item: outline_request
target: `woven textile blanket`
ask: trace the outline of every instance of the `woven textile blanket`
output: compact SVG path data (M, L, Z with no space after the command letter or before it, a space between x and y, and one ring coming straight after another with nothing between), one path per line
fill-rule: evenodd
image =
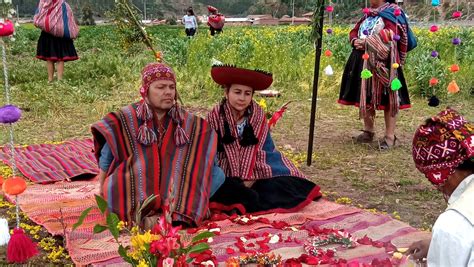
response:
M99 234L93 234L93 226L97 223L105 223L105 220L97 208L92 209L82 226L72 232L72 225L76 222L82 211L89 207L95 207L94 194L98 194L98 181L85 181L61 182L51 184L36 184L29 187L19 198L20 207L33 221L43 226L53 235L66 235L67 248L72 260L78 265L113 266L125 266L119 257L116 244L111 235L106 232ZM341 205L322 199L311 204L297 213L283 214L269 214L258 216L272 222L280 222L303 229L315 227L344 229L358 239L366 235L373 240L383 242L390 242L398 247L406 247L414 241L427 237L429 233L422 232L400 221L395 220L386 215L376 214L349 206ZM272 251L281 255L285 258L299 257L304 252L303 243L309 236L308 231L288 228L281 229L265 222L258 222L245 226L226 219L215 222L221 230L221 234L215 237L211 247L219 262L225 262L229 257L237 256L238 249L235 244L237 239L250 232L258 236L268 233L281 236L280 241L274 244L269 244ZM369 263L374 259L385 259L389 256L383 247L377 247L370 245L360 245L355 248L338 251L337 256L349 260L357 260L361 263ZM193 234L183 231L183 238L189 238ZM248 244L256 242L250 238Z
M15 147L14 156L16 161L16 165L19 171L27 178L36 183L49 183L58 181L78 179L87 179L95 176L99 172L97 161L92 151L93 147L92 139L85 139L81 140L73 140L62 142L58 144L44 144L32 145L21 147ZM12 154L9 146L0 147L0 161L12 167Z

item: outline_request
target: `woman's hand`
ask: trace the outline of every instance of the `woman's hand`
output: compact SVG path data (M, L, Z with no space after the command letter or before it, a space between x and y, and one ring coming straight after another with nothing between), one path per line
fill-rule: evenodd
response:
M353 43L354 47L358 50L365 50L365 48L366 40L364 39L355 39Z
M255 182L256 181L244 181L244 185L249 188L253 187L252 186Z
M417 261L422 261L427 258L428 250L431 242L431 238L427 238L429 239L422 240L412 243L408 249L406 253L407 254L412 255L412 258Z

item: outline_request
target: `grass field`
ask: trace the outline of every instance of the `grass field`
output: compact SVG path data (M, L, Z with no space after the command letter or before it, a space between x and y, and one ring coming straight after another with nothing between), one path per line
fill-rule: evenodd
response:
M470 120L474 120L474 102L472 74L474 70L474 28L444 28L436 34L429 33L427 29L415 29L420 44L409 56L405 69L414 108L400 112L397 135L401 142L398 147L388 152L379 152L376 144L363 146L352 143L351 136L362 128L357 109L336 105L342 69L351 49L347 43L348 26L333 26L333 36L326 36L324 50L329 49L333 52L332 58L323 57L322 68L329 64L335 69L335 76L321 76L316 127L314 162L311 167L305 166L314 57L314 48L309 39L309 27L293 27L245 28L228 28L220 37L212 38L201 28L197 38L190 40L185 37L183 29L175 27L153 27L147 29L164 52L165 60L176 69L178 81L178 89L185 106L198 114L203 115L222 97L222 90L213 84L209 74L212 59L241 66L259 68L273 72L275 79L274 88L283 94L279 99L266 99L270 109L274 109L289 100L293 101L284 117L272 132L277 144L291 159L299 164L304 172L320 185L327 197L338 202L357 206L377 212L385 212L416 227L430 229L437 216L445 207L444 200L415 168L411 156L411 139L415 129L425 119L449 105L464 113ZM48 84L45 64L34 58L39 31L27 24L17 29L16 41L8 43L8 56L13 103L22 108L24 117L15 127L16 144L30 144L62 141L67 139L90 137L90 125L107 113L139 99L140 69L154 58L143 45L125 43L112 26L90 27L82 28L80 37L75 43L80 57L78 61L66 63L65 80ZM45 259L38 259L37 263L68 262L65 251L58 252L59 238L55 245L43 246ZM434 75L442 80L436 91L443 104L437 108L428 107L426 97L430 96L432 89L428 87L428 81ZM458 95L447 95L446 85L454 78L462 88ZM0 145L8 141L7 127L0 129ZM447 69L454 62L462 68L457 74L450 74ZM378 138L383 134L383 117L377 116ZM450 39L460 36L463 42L455 51ZM33 237L40 241L47 237L43 230L39 230ZM2 201L1 210L3 215L10 216L6 211L12 208ZM439 51L440 59L430 58L431 50ZM2 174L8 174L8 168L0 167Z

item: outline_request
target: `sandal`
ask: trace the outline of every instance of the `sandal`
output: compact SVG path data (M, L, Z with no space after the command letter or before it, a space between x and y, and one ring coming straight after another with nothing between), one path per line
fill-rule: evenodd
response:
M379 140L379 150L384 151L391 149L396 146L396 144L398 140L396 136L394 136L394 139L392 144L389 144L387 141L388 139L386 135L383 139Z
M362 130L362 133L355 137L353 137L353 141L354 141L357 143L372 143L374 139L375 135L375 132L368 131L364 130Z

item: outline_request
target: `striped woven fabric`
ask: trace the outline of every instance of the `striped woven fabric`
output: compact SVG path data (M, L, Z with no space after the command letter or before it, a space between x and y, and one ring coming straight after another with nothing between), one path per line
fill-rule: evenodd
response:
M71 8L68 3L65 2L65 0L40 0L39 4L34 17L34 25L42 30L51 34L57 37L61 37L73 39L77 38L79 32L79 28L76 22Z
M98 172L98 167L97 162L92 152L93 144L91 139L83 140L72 140L57 144L41 144L15 148L15 159L17 168L27 178L36 183L48 183L66 180L71 180L75 178L87 178L94 177ZM12 167L11 151L9 146L5 146L0 148L0 160Z
M252 126L256 137L259 141L257 145L242 147L238 141L229 144L224 144L224 152L218 152L218 159L219 165L223 170L227 177L238 177L244 180L249 180L266 179L278 176L291 176L305 178L304 174L301 173L293 163L276 149L270 134L264 110L254 101L252 101L251 108L251 114L248 120ZM208 120L212 128L216 130L221 136L224 131L224 119L229 123L232 136L237 140L237 129L236 124L232 116L228 103L224 104L225 110L225 118L220 114L221 105L217 105L208 115Z
M160 147L156 142L148 146L140 144L136 141L136 136L139 126L142 122L138 120L136 111L137 103L123 108L117 112L108 114L105 118L92 126L92 132L94 136L97 160L104 142L107 142L112 151L114 158L103 186L104 196L109 204L109 208L123 220L131 221L138 206L149 196L153 194L160 197L162 201L167 198L170 180L174 179L175 199L175 209L173 215L173 220L199 224L208 214L211 178L217 147L217 137L215 133L205 120L184 111L180 110L183 121L182 127L189 138L189 144L178 148L174 142L175 124L170 122L164 135ZM161 203L157 202L155 208L159 207Z
M45 227L52 235L61 235L66 233L67 248L73 262L78 266L85 266L91 264L95 266L125 266L118 253L118 246L108 231L98 234L93 233L93 225L104 223L105 219L97 208L93 208L80 227L72 232L72 225L77 222L81 212L87 208L96 206L93 194L98 194L98 181L75 181L42 185L30 185L23 194L19 195L19 202L21 210L34 222ZM304 225L309 228L314 227L337 229L344 229L359 239L366 235L374 240L393 243L397 247L407 247L413 242L429 237L430 233L422 232L400 221L394 220L388 216L360 210L354 207L341 205L322 199L307 206L296 213L278 214L273 213L259 216L270 221L283 221L292 226ZM271 251L286 258L297 257L305 252L302 243L308 236L308 232L304 230L298 231L276 229L267 224L261 222L249 225L242 225L229 220L216 222L221 230L221 234L215 237L211 247L219 262L223 264L230 256L239 256L238 249L235 245L237 239L251 232L261 236L264 232L282 236L277 244L269 244ZM345 250L338 250L337 256L350 260L357 260L361 263L370 263L374 258L383 259L391 256L384 249L366 245L361 245L353 249ZM183 232L183 240L188 240L192 237ZM238 253L229 254L226 248L231 248ZM124 235L122 241L128 245L127 239ZM7 199L13 202L14 198L7 195ZM249 243L255 243L255 239L249 239ZM284 241L291 237L291 242ZM66 225L64 230L62 222Z

